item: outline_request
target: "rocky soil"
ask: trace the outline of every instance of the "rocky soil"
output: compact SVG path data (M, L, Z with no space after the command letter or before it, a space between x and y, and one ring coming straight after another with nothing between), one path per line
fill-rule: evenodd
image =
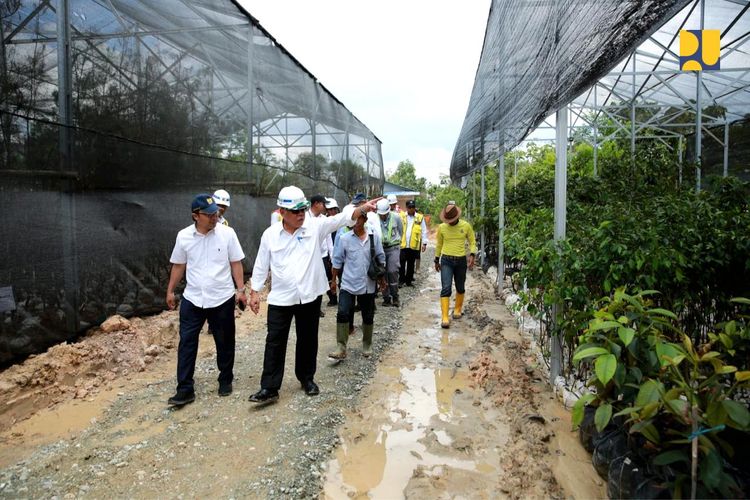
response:
M448 330L439 329L437 274L422 266L417 287L402 289L402 309L378 307L375 322L375 356L366 360L360 354L361 333L353 337L348 360L331 367L324 356L335 345L335 308L324 308L326 315L321 321L317 379L322 394L310 398L301 389L293 374L294 334L290 335L286 375L277 405L254 407L246 399L259 385L265 335L265 313L239 315L234 391L230 397L217 396L215 353L211 335L203 333L196 371L196 402L181 409L168 408L165 400L174 393L177 333L177 312L130 321L114 317L76 344L59 345L0 374L0 498L201 497L355 497L369 494L374 498L521 497L604 497L604 489L570 429L569 416L553 397L525 340L496 296L493 284L478 270L469 275L467 313ZM381 469L380 479L367 475Z

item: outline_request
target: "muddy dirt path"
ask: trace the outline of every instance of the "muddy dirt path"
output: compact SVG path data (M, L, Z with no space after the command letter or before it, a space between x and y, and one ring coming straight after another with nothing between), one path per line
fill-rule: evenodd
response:
M350 357L338 366L330 366L324 355L334 348L335 308L325 308L326 317L321 320L318 373L321 395L306 397L293 375L294 333L290 337L286 376L278 404L263 408L252 407L246 398L258 388L265 335L265 315L243 314L238 320L234 394L218 398L213 341L209 334L202 335L196 374L197 401L178 411L167 408L166 400L174 391L176 312L131 322L111 332L96 332L74 346L61 346L0 374L0 497L270 497L387 498L604 497L603 486L570 428L569 415L552 396L523 337L517 331L488 279L477 270L467 279L467 314L446 330L439 328L439 276L423 266L415 288L402 288L402 309L379 307L375 318L375 356L367 360L360 355L361 334L350 339Z

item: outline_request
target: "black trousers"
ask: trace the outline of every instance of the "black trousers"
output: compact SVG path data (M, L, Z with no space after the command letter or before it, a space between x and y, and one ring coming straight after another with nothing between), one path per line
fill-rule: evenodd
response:
M415 265L415 261L420 257L420 251L407 248L401 249L400 257L401 265L400 270L399 283L411 285L414 279Z
M363 325L372 325L374 321L375 303L375 293L367 294L355 295L345 290L341 290L339 294L339 299L337 317L337 323L345 323L348 321L351 329L352 324L353 326L355 299L360 303Z
M296 332L295 377L301 382L312 381L316 372L318 347L318 331L320 316L321 296L308 303L286 306L269 305L267 317L267 333L261 382L261 389L279 390L283 380L285 360L291 321L295 320Z
M177 365L177 392L194 392L194 373L198 349L200 331L207 320L216 346L217 364L219 371L218 382L223 383L231 383L233 379L233 368L235 352L235 322L234 313L235 301L234 295L224 303L214 308L199 308L183 297L180 303L178 358Z
M323 262L329 284L330 284L333 276L332 273L332 267L330 255L323 258ZM329 289L326 293L330 301L336 301L336 295Z

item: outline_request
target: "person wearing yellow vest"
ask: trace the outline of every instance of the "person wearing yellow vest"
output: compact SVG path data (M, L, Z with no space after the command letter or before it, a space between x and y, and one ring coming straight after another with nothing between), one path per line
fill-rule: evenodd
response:
M460 219L461 211L454 201L449 201L440 214L440 219L444 222L438 226L434 267L441 275L441 291L440 295L442 319L440 324L444 328L448 328L450 323L449 310L452 282L455 281L456 291L456 297L453 315L454 320L461 318L465 291L465 282L467 270L466 243L469 243L468 270L472 270L475 262L476 246L475 234L470 223L464 220Z
M406 203L406 212L400 213L404 230L401 239L399 283L408 286L413 286L414 273L415 269L415 262L422 252L426 251L427 231L426 225L423 214L416 213L416 205L414 200L408 200Z

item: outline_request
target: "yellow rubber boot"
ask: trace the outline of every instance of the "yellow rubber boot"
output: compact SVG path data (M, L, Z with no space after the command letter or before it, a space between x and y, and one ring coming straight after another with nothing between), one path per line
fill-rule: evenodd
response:
M457 293L456 295L454 311L453 312L453 319L460 319L462 316L462 310L464 298L465 293Z
M441 324L441 328L449 328L450 322L449 313L450 297L440 297L442 317Z

